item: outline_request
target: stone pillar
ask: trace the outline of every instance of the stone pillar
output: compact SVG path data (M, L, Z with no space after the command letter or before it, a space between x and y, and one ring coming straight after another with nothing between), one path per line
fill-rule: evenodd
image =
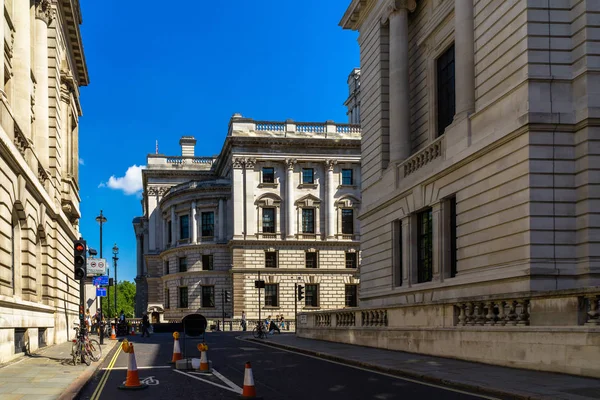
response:
M327 220L326 233L327 239L335 239L335 207L334 205L335 201L335 197L334 178L333 173L334 165L338 162L335 160L326 160L327 170L327 181L326 206L327 204L326 213L326 222Z
M31 108L31 98L33 87L31 75L31 26L30 1L13 1L13 22L15 26L14 52L13 61L13 90L12 109L19 126L27 137L31 139L31 119L32 115Z
M233 218L233 237L237 239L243 238L244 232L244 202L245 200L243 190L244 171L243 170L245 164L245 160L241 158L235 158L232 164L233 171L232 172L233 177L232 188Z
M455 119L459 119L475 111L475 95L474 42L474 11L473 0L455 0L455 60L456 114Z
M223 198L219 198L218 209L218 239L220 240L224 240L225 238L224 225L225 227L225 202Z
M432 205L432 233L433 241L432 245L433 265L433 276L432 281L436 282L443 281L444 255L444 248L443 244L444 238L444 231L443 227L444 225L442 207L442 202L438 202Z
M389 128L390 162L401 162L410 156L411 151L410 142L409 86L408 26L408 12L414 11L417 3L413 0L394 0L389 8L389 75Z
M4 44L4 31L5 33L4 27L6 22L4 17L5 1L6 0L0 0L0 9L2 12L0 15L0 27L3 29L0 29L0 43ZM4 68L0 68L0 95L4 98L6 98L6 94L4 91L4 82L5 72Z
M161 214L160 218L161 218L163 241L163 250L166 250L168 246L168 226L166 218L162 216L162 211Z
M402 256L402 285L405 287L410 287L412 282L413 247L412 245L413 241L413 234L412 236L413 229L411 225L412 219L413 219L411 215L409 215L401 219L402 239L402 249L403 247ZM416 249L416 246L413 248Z
M175 246L177 242L177 234L176 236L177 231L176 228L177 224L176 217L175 208L173 205L171 208L171 246Z
M293 178L294 166L296 163L296 159L287 159L286 162L287 169L286 182L286 197L285 201L286 205L286 239L293 239L295 231L294 216L294 185Z
M36 154L44 169L49 170L49 90L48 76L49 72L48 65L48 26L51 20L51 8L49 0L35 0L35 28L34 61L34 73L37 83L35 97L35 136L34 141L36 150Z
M143 248L143 241L142 243L143 234L141 233L137 233L136 235L136 239L137 261L137 276L139 277L143 276L143 255L144 257Z
M197 213L196 206L197 206L195 201L193 201L191 205L191 211L190 215L191 223L191 243L197 243L197 230L198 232L197 225L198 227L197 218Z

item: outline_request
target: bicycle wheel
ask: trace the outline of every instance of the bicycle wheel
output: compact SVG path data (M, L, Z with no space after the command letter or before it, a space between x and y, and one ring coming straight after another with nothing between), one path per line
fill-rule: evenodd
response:
M98 341L94 339L90 339L88 345L87 345L89 353L91 360L96 362L99 361L102 355L102 351L100 345Z
M256 338L260 338L262 333L259 327L257 326L253 331L253 336Z
M79 349L78 344L79 343L74 343L72 347L72 352L71 354L73 359L73 363L75 366L79 364L80 360L80 355L78 349Z
M87 365L88 367L91 363L91 360L87 349L84 343L81 343L81 346L79 350L81 355L81 361Z

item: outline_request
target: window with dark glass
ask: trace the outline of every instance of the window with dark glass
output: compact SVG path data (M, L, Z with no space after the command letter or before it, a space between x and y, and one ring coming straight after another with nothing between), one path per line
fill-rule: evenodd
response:
M305 233L313 233L315 232L314 225L314 209L310 208L303 208L302 211L302 232Z
M187 257L181 257L178 259L179 271L180 272L187 272Z
M455 59L454 44L437 59L437 132L438 136L442 135L447 127L452 123L455 112Z
M450 276L455 277L457 273L457 234L456 211L456 197L449 198L449 202L450 226Z
M164 261L163 270L164 268L164 275L168 275L169 273L169 263L168 261Z
M303 168L302 171L302 183L307 184L313 184L314 182L314 170L311 168Z
M179 287L179 308L188 308L188 288L186 287Z
M345 306L348 307L357 307L358 299L358 286L353 284L347 284L349 285L345 285Z
M265 284L265 306L270 307L277 307L279 306L278 301L278 285L276 284Z
M275 209L273 208L263 208L262 211L263 215L262 216L262 229L263 233L275 233Z
M310 307L318 307L319 305L318 292L318 284L306 284L305 291L305 306Z
M187 215L181 215L179 219L179 225L180 231L179 233L180 239L188 239L189 237L189 216Z
M275 182L274 173L274 168L272 167L263 167L262 172L262 182L265 183L273 183Z
M172 221L169 220L168 223L168 233L167 231L168 239L168 243L172 243Z
M203 308L208 307L215 307L215 295L214 286L202 286L201 299Z
M356 252L346 252L345 254L345 258L346 268L357 268L357 261L358 253Z
M342 209L342 234L353 234L353 209Z
M317 261L318 257L317 252L306 252L305 255L305 262L306 268L317 268Z
M342 185L353 185L353 170L351 169L342 169Z
M205 237L213 237L214 235L214 212L204 212L201 214L202 228L202 236Z
M170 307L169 289L165 289L164 292L164 305L165 309L169 309Z
M203 254L202 257L202 270L213 270L213 255L205 254Z
M403 277L402 273L403 263L403 245L402 224L402 220L397 220L393 222L393 242L392 247L394 251L394 256L393 260L394 266L394 270L393 274L395 286L401 286Z
M265 252L265 267L268 268L277 268L277 253L275 252Z
M418 283L432 281L432 238L432 212L430 208L428 210L418 213L417 218L417 244L418 258L417 267Z

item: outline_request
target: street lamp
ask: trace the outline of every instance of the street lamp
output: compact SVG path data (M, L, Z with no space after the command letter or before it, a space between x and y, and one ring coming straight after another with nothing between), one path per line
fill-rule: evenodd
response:
M103 213L101 209L99 217L98 215L95 220L100 223L100 259L102 259L103 249L102 238L103 240L102 229L103 224L107 222L107 220L103 215ZM100 329L100 343L102 346L103 342L104 334L102 319L103 321L102 304L101 299L100 301L100 323L99 321Z
M118 253L119 247L118 249L116 242L112 249L113 254L114 276L114 300L115 314L118 313L117 304L117 269Z

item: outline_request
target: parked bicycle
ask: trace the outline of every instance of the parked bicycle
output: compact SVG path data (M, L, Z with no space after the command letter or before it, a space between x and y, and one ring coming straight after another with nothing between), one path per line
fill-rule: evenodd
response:
M262 321L258 321L258 322L256 326L253 331L253 336L260 339L267 338L268 333L265 328L264 324Z
M82 362L89 366L92 360L96 362L100 360L102 354L100 345L98 341L94 339L89 339L87 329L84 327L80 329L79 325L75 324L74 330L76 331L76 339L73 340L72 353L71 353L74 365L76 365Z

